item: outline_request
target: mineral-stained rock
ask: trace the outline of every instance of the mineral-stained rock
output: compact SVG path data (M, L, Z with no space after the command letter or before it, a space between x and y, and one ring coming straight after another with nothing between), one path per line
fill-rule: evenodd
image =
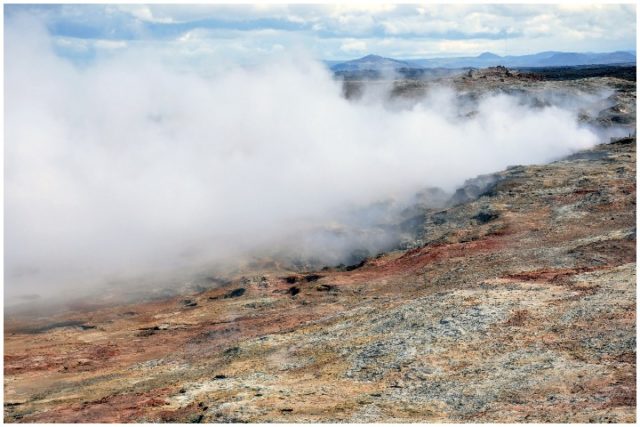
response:
M352 268L327 268L320 274L308 272L259 271L254 281L238 277L185 299L179 296L115 307L70 311L37 321L16 315L5 317L5 422L596 422L635 422L636 405L636 251L636 145L634 137L616 143L605 144L547 165L517 166L492 175L488 187L464 200L423 214L417 243L410 248L369 258Z

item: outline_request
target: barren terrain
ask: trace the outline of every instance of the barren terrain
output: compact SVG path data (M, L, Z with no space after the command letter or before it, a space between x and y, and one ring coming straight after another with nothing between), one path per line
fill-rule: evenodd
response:
M260 271L235 277L202 292L111 307L80 307L37 319L12 312L5 317L5 422L635 422L636 418L636 180L636 140L630 136L549 164L511 167L484 180L469 181L444 208L421 211L414 241L403 249L372 257L357 265L313 271ZM611 104L583 120L606 125L621 124L635 132L635 82L604 77L564 82L542 82L521 77L518 84L533 88L612 88ZM517 76L486 73L487 88L504 87ZM462 89L481 78L472 74L454 81Z

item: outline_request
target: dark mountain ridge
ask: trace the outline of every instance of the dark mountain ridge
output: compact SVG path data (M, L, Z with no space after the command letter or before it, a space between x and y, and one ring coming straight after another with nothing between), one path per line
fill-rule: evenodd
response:
M591 53L548 51L532 54L515 56L511 55L501 56L488 51L477 56L421 59L394 59L371 54L358 59L342 62L331 61L326 64L336 73L352 72L356 71L363 72L390 70L416 70L438 68L475 68L501 65L509 67L539 67L562 66L600 65L623 64L635 64L636 60L635 52L627 51L620 51L600 53Z

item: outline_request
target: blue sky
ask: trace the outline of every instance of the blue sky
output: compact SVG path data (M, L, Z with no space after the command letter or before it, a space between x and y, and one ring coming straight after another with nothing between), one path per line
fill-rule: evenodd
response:
M304 49L315 58L332 60L349 59L372 53L398 58L423 58L445 56L475 55L487 51L502 55L517 55L549 50L598 52L620 50L636 50L636 12L634 4L618 5L570 4L556 5L433 5L328 5L122 5L5 5L5 23L11 23L18 15L28 14L37 17L46 25L57 51L63 55L78 58L88 58L126 50L147 49L164 52L167 56L191 58L206 57L247 62L293 49Z

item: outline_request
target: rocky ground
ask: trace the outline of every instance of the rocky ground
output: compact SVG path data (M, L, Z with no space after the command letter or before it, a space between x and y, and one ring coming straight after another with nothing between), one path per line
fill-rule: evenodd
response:
M80 308L39 320L14 314L5 316L5 422L635 422L636 416L636 220L636 138L625 138L547 165L518 166L466 184L443 209L424 210L413 245L346 268L329 268L313 272L264 271L234 278L204 292L108 308Z
M521 101L535 108L556 105L569 110L577 110L582 122L605 127L617 126L626 129L628 133L634 133L636 121L636 81L618 77L594 77L560 80L544 78L534 73L511 70L500 66L486 69L474 70L430 80L404 80L393 82L367 82L349 81L344 83L344 91L347 97L360 98L369 86L391 86L390 94L392 99L402 103L409 99L418 102L434 88L449 87L455 90L458 96L459 110L473 113L474 104L484 96L502 93L521 97ZM612 71L611 75L618 75Z

